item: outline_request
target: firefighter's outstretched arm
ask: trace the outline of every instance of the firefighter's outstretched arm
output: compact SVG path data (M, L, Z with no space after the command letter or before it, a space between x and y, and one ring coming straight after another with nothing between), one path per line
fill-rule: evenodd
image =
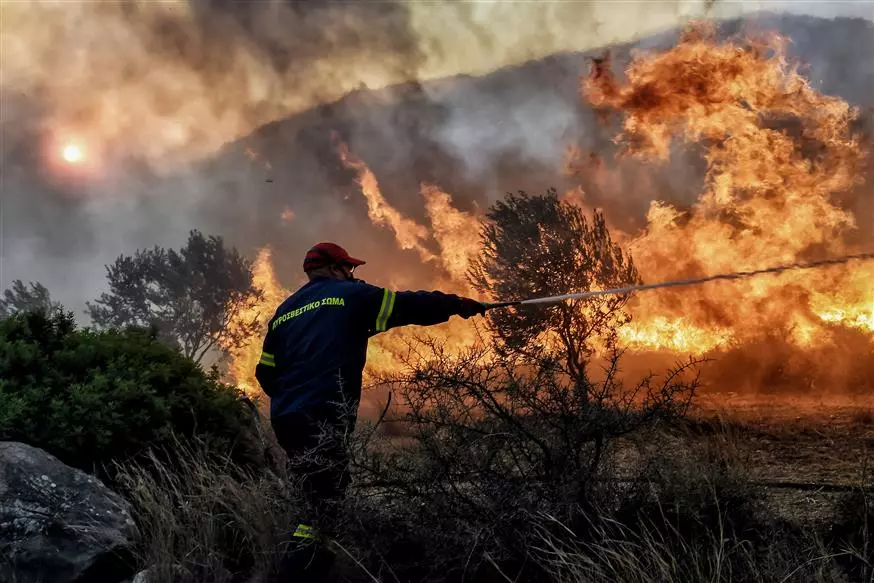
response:
M369 327L372 333L379 333L395 327L410 325L428 326L446 322L451 316L456 315L466 318L485 313L487 306L475 300L437 291L395 291L379 288L373 288L367 311L375 317Z

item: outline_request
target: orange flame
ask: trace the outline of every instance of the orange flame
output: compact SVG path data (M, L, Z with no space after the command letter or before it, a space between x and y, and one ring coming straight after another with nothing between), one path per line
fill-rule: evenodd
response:
M694 204L684 209L655 199L651 203L645 228L639 233L616 232L616 240L627 244L645 281L651 282L751 269L860 251L848 241L858 232L853 214L840 206L836 196L857 187L866 153L850 126L857 112L841 99L818 94L785 58L781 36L749 43L715 42L704 32L686 36L677 46L660 54L637 57L628 67L624 84L614 80L605 61L596 62L596 74L583 82L583 94L599 111L622 115L622 129L617 141L624 146L623 155L658 163L668 158L675 143L702 146L707 164L704 187ZM758 355L768 334L779 330L799 354L827 345L831 355L836 347L868 359L874 346L874 264L866 263L814 271L793 272L747 280L644 293L633 298L629 306L635 320L620 331L620 340L634 351L663 351L672 354L702 354L746 346ZM436 269L431 284L456 293L472 293L464 277L478 249L479 213L457 210L450 195L433 184L420 186L430 229L404 216L382 196L375 174L341 142L337 151L346 167L355 170L373 224L392 230L400 249L413 250ZM410 337L423 334L439 339L444 346L463 347L477 340L472 323L455 318L447 324L426 328L400 328L373 338L368 349L367 377L397 368ZM610 183L611 161L591 154L586 161L578 149L569 148L565 175L590 174L594 189ZM268 289L265 310L271 312L288 293L275 282L268 252L260 253L254 282ZM244 386L253 386L251 376L260 348L259 338L248 353L234 361L233 375ZM588 195L580 186L567 192L563 200L586 207ZM840 343L843 333L853 333L863 344ZM427 247L433 238L439 254ZM653 184L645 174L640 183Z
M857 186L865 153L849 126L856 113L844 100L819 94L787 63L783 51L785 40L778 36L744 45L712 42L706 34L690 35L670 51L635 59L626 71L627 82L620 86L603 67L582 85L587 99L598 108L620 112L624 117L619 141L627 154L655 161L666 159L675 140L704 145L708 164L704 191L693 206L685 211L655 200L651 205L646 229L628 245L645 280L651 281L758 268L810 258L814 254L839 255L856 251L845 243L855 228L854 215L838 206L834 196ZM763 278L727 285L714 284L688 290L639 296L632 307L638 322L622 333L629 344L702 353L733 340L741 341L776 327L788 326L800 347L829 340L827 323L840 323L871 331L869 324L874 291L874 271L869 263L863 265ZM678 344L676 332L682 330L684 341Z
M394 233L401 248L405 250L416 250L424 261L432 261L436 257L424 247L423 242L428 239L429 234L425 227L406 217L388 203L381 193L375 176L365 163L351 154L346 144L341 142L338 146L338 151L342 161L347 168L355 170L358 174L358 182L366 199L368 206L368 215L374 224L391 228Z
M449 195L433 185L422 185L422 194L433 229L433 235L441 250L439 261L449 278L436 276L433 282L427 282L450 292L473 294L465 280L465 275L471 260L478 251L477 238L470 235L479 229L479 220L472 215L455 209ZM476 333L472 323L455 318L445 324L423 328L414 326L390 330L371 339L368 346L365 382L372 380L376 375L398 369L408 348L408 342L417 337L426 337L438 340L441 344L460 348L471 345L475 341ZM392 228L401 249L416 249L425 261L435 262L438 258L423 246L431 235L427 229L402 216L399 211L389 205L380 192L375 176L364 162L353 157L345 148L340 150L344 160L358 171L363 194L368 199L371 219L375 224ZM260 251L254 265L253 284L264 291L264 301L254 309L239 316L242 322L257 316L265 331L267 323L278 305L293 292L284 288L278 283L271 260L271 251L266 248ZM233 382L248 392L258 394L258 383L254 376L255 366L260 357L263 334L233 353L228 373Z
M237 322L251 322L254 318L261 324L262 328L266 333L267 324L278 306L291 293L279 284L271 261L272 251L266 247L260 250L253 266L253 284L263 292L263 299L260 304L238 315ZM251 396L260 395L260 387L255 377L255 366L260 359L263 340L263 334L252 338L244 345L238 349L231 350L231 359L228 369L228 374L234 384Z
M451 278L453 291L470 296L475 294L468 284L466 278L471 262L479 253L479 236L480 222L476 216L457 210L452 204L452 197L435 186L423 184L421 190L427 214L433 228L433 236L438 242L441 252L439 256L440 262Z

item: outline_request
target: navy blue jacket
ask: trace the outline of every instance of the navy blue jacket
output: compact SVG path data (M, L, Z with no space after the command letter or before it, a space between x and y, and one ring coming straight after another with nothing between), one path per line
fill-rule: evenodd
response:
M461 310L463 299L458 296L439 292L413 291L395 292L359 281L348 281L320 278L307 283L282 303L269 323L260 361L256 367L256 377L265 393L271 398L271 418L294 412L321 409L334 403L349 403L354 409L360 399L368 340L371 336L395 327L407 325L431 325L444 322Z

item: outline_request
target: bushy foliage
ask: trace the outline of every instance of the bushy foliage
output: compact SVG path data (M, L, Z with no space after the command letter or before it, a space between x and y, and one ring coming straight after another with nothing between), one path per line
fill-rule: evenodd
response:
M171 445L173 436L198 436L218 451L242 453L241 437L250 418L241 406L236 389L219 382L217 371L206 373L200 366L158 340L152 332L136 328L101 332L77 329L71 314L32 312L18 314L0 322L0 439L21 441L44 449L68 464L88 471L107 472L110 462L128 460L145 451L148 447L165 448Z
M110 290L88 305L89 315L99 328L110 328L130 325L155 327L163 340L178 348L185 356L199 361L213 349L231 350L239 347L260 330L258 315L253 312L263 293L252 284L252 265L232 247L226 247L222 237L207 237L193 229L186 245L178 251L159 247L139 250L132 256L119 256L111 266L106 266Z
M55 313L61 310L61 304L53 300L47 288L39 282L30 282L26 286L22 280L14 280L11 288L4 290L2 299L0 299L0 318L4 318L17 313L32 311L40 311L48 313Z

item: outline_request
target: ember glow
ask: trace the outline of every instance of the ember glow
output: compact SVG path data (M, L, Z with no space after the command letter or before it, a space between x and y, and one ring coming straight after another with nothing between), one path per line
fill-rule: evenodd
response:
M870 144L857 138L852 125L858 112L841 99L817 93L783 55L784 38L774 35L763 40L715 42L705 29L696 29L669 51L634 58L621 80L608 72L609 63L597 63L594 74L582 80L582 99L618 123L616 140L623 148L617 160L601 160L597 154L574 149L578 158L590 163L577 164L574 172L590 177L588 184L608 183L610 170L625 157L637 158L653 169L666 162L677 147L699 148L707 164L702 188L693 204L681 207L662 202L654 191L645 227L637 232L616 232L616 238L628 248L646 283L750 270L869 251L874 247L874 233L859 232L855 214L840 202L871 186L860 184ZM674 360L690 355L743 355L743 362L775 360L778 370L796 363L815 379L819 369L834 371L829 382L851 384L870 377L874 340L874 263L869 261L729 282L640 293L628 305L634 320L621 329L620 338L632 354L664 354ZM435 185L422 185L421 194L430 227L406 217L387 202L371 169L342 143L337 156L355 172L373 224L393 231L399 248L416 252L424 262L434 265L433 286L462 294L472 294L464 276L478 249L480 210L461 212L448 194ZM445 346L463 346L476 340L474 324L454 318L448 324L426 329L398 329L377 337L370 344L368 372L387 371L398 365L408 337L426 335L438 337ZM576 186L563 197L572 204L588 204L585 189ZM258 270L271 274L268 256L261 256Z

